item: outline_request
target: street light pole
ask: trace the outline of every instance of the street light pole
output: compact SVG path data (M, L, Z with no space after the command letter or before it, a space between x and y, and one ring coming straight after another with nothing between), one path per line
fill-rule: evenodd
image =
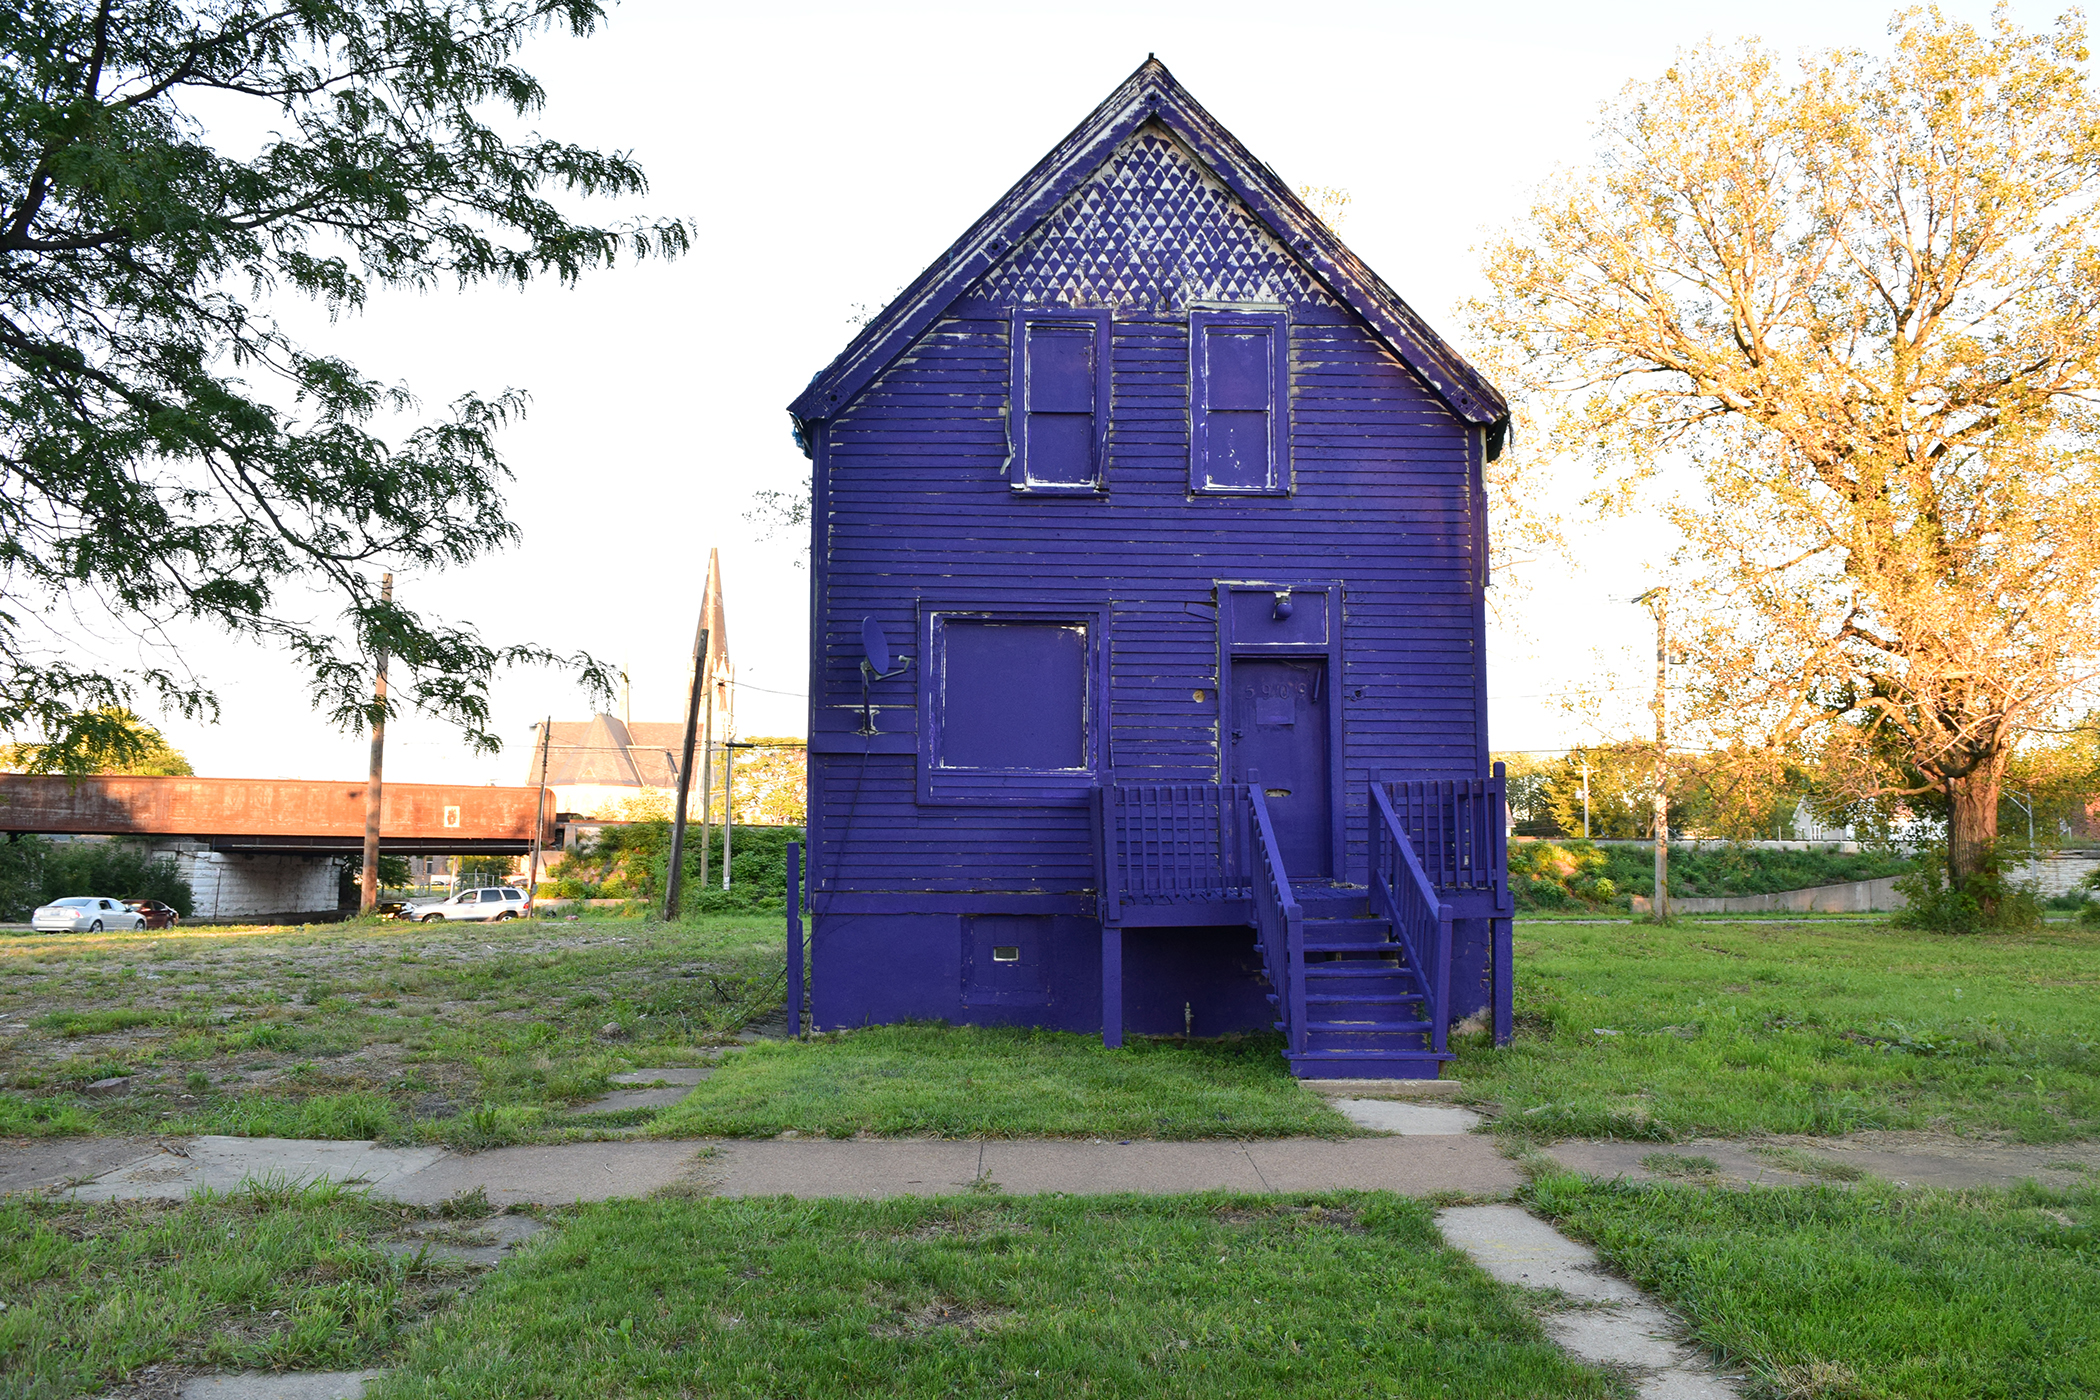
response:
M2031 853L2035 845L2035 835L2034 816L2031 792L2024 798L2019 794L2006 790L2006 797L2022 809L2027 818L2028 832L2028 848Z
M1654 849L1652 915L1657 922L1666 922L1670 917L1668 886L1667 735L1666 679L1667 671L1667 586L1656 586L1634 600L1649 607L1654 617L1656 629L1655 672L1655 692L1652 704L1655 723L1655 754L1653 812Z

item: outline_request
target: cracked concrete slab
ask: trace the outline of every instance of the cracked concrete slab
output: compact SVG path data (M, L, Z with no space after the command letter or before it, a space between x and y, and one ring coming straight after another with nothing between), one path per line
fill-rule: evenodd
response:
M690 1177L700 1164L698 1154L707 1144L690 1141L620 1141L503 1148L467 1155L446 1155L411 1176L387 1181L375 1189L378 1194L410 1204L434 1204L479 1188L498 1209L520 1204L554 1205L642 1196Z
M612 1092L571 1108L568 1112L578 1114L608 1113L668 1107L681 1101L691 1093L692 1086L671 1086L667 1087L632 1089Z
M0 1195L63 1186L79 1179L96 1177L114 1168L139 1160L157 1151L154 1138L69 1137L49 1139L11 1140L0 1142Z
M190 1377L180 1390L181 1400L361 1400L368 1382L384 1374L379 1370L351 1372L319 1373L252 1373Z
M720 1145L705 1166L715 1194L729 1197L783 1195L805 1198L839 1196L869 1199L893 1196L932 1196L966 1190L976 1182L984 1148L976 1141L925 1140L877 1141L806 1139L740 1141Z
M982 1167L987 1180L1014 1194L1117 1194L1174 1194L1219 1190L1262 1193L1267 1187L1241 1144L1208 1142L986 1142Z
M1551 1290L1585 1307L1543 1307L1539 1320L1553 1340L1578 1361L1615 1369L1633 1380L1640 1400L1737 1400L1738 1392L1727 1378L1712 1372L1698 1352L1680 1340L1683 1329L1675 1317L1629 1282L1606 1273L1594 1250L1567 1237L1516 1205L1449 1207L1435 1218L1446 1239L1497 1281L1530 1289Z
M1642 1164L1650 1157L1704 1158L1714 1163L1715 1173L1689 1179L1722 1185L1799 1185L1861 1172L1884 1181L1915 1187L2009 1187L2030 1179L2046 1186L2064 1188L2091 1181L2100 1171L2100 1144L2080 1143L2045 1146L1988 1142L1926 1133L1872 1132L1836 1137L1775 1137L1753 1141L1704 1139L1668 1144L1609 1141L1564 1141L1550 1145L1544 1152L1566 1168L1600 1177L1623 1176L1636 1180L1670 1179ZM1804 1154L1795 1160L1804 1169L1819 1161L1833 1169L1826 1178L1811 1170L1797 1170L1758 1152L1759 1148L1786 1148Z
M1643 1296L1631 1284L1603 1272L1595 1251L1570 1239L1514 1204L1452 1207L1437 1213L1437 1223L1448 1241L1468 1254L1497 1281L1527 1288L1556 1290L1580 1301L1594 1303L1640 1302Z
M385 1148L371 1141L333 1141L235 1137L211 1135L163 1143L157 1151L110 1170L71 1193L84 1200L179 1199L203 1188L230 1193L248 1180L299 1183L326 1181L369 1185L383 1193L387 1187L425 1170L447 1155L442 1148Z
M1333 1107L1359 1126L1377 1131L1404 1135L1427 1136L1465 1134L1484 1121L1479 1113L1462 1107L1366 1098L1337 1097L1331 1100Z
M713 1073L712 1067L644 1068L609 1076L611 1083L630 1086L681 1085L692 1086L706 1081Z
M1382 1190L1414 1196L1454 1190L1476 1195L1505 1195L1521 1185L1521 1174L1490 1137L1478 1136L1362 1138L1333 1141L1314 1139L1274 1139L1247 1142L1244 1147L1270 1192L1299 1192L1343 1189Z
M1416 1195L1448 1190L1502 1195L1520 1183L1517 1171L1488 1138L1292 1139L1251 1142L1025 1141L772 1140L723 1143L706 1167L719 1195L872 1196L939 1194L967 1189L978 1180L1012 1194L1162 1194L1220 1190L1270 1193L1372 1188Z

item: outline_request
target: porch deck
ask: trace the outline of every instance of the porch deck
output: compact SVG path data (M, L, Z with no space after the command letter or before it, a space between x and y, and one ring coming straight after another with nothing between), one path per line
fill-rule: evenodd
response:
M1503 771L1499 763L1489 777L1456 781L1383 775L1368 794L1369 884L1357 886L1324 879L1295 884L1282 859L1262 789L1248 784L1117 784L1095 789L1093 806L1100 915L1103 928L1104 1041L1120 1044L1122 935L1124 929L1232 925L1253 927L1288 1056L1300 1077L1437 1077L1452 1020L1453 927L1460 921L1485 921L1496 1042L1509 1035L1511 898L1507 887Z

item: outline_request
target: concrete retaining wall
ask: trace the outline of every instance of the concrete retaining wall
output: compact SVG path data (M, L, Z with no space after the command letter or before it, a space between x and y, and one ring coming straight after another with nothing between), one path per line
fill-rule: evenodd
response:
M1907 899L1895 888L1896 876L1879 879L1736 897L1672 897L1673 914L1778 912L1892 912L1907 908ZM2024 862L2010 873L2014 884L2034 884L2044 899L2069 892L2091 871L2100 867L2100 858L2083 854L2043 856ZM1635 913L1650 912L1650 899L1634 894L1630 900Z
M1779 912L1889 912L1907 907L1907 900L1894 888L1896 876L1879 879L1736 897L1672 897L1672 914ZM1649 913L1651 902L1647 896L1633 895L1630 900L1635 913Z
M2043 856L2025 863L2016 871L2013 877L2016 883L2034 883L2043 897L2047 898L2068 893L2087 875L2100 867L2100 856L2080 853Z

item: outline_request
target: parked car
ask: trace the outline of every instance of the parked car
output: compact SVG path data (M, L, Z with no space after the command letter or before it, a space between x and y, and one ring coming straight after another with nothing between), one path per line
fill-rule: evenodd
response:
M148 926L145 917L117 900L103 897L66 897L35 909L31 917L32 928L40 932L98 932L107 929L143 930Z
M165 929L175 927L179 921L179 912L172 907L159 901L148 899L124 900L125 906L144 918L146 929Z
M512 887L500 886L461 891L442 901L412 905L401 917L426 922L451 921L497 921L521 917L530 907L525 891Z

